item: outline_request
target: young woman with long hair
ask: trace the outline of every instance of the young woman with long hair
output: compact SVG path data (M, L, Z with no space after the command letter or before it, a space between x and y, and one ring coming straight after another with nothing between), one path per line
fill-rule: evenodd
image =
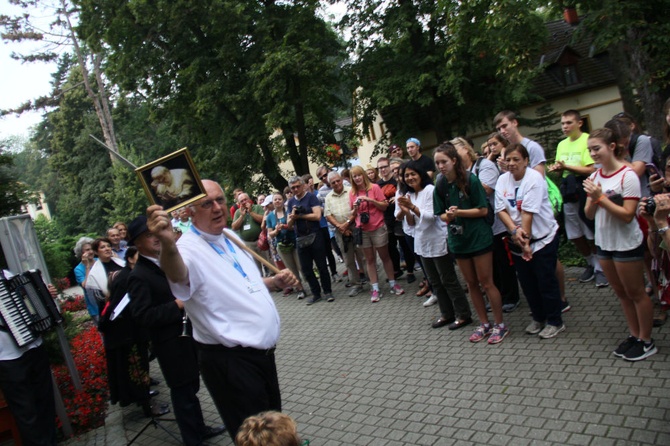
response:
M401 209L401 213L408 224L415 228L414 243L414 251L422 258L422 263L432 287L440 308L440 316L432 325L433 329L447 325L453 330L464 326L472 322L470 309L464 292L457 278L452 259L448 254L446 238L447 230L446 225L433 210L433 203L434 187L428 173L419 162L413 160L407 163L404 170L404 176L407 189L407 193L397 199L396 203Z
M642 360L658 352L650 334L653 322L653 304L645 292L643 271L644 249L643 234L635 217L638 203L641 196L640 181L634 170L626 165L619 159L621 155L616 136L610 129L596 129L590 135L588 142L589 152L595 163L603 166L584 181L584 189L588 195L585 210L586 216L595 220L595 241L597 248L597 253L605 274L618 298L628 325L629 335L612 353L616 356L632 362Z
M444 143L436 148L434 154L435 164L442 175L434 194L434 211L448 226L448 240L449 250L456 258L459 268L467 283L471 300L481 322L470 337L470 342L479 342L489 336L489 344L496 344L502 341L510 331L504 323L501 296L493 281L492 270L493 232L486 220L488 209L488 198L485 190L477 176L468 170L476 158L470 145L463 138L458 138L449 143ZM495 326L490 325L480 284L488 297L494 317ZM459 152L454 143L461 148Z
M405 293L404 289L396 283L393 265L388 250L388 236L384 216L384 211L388 205L385 196L378 185L371 183L364 169L360 166L355 166L351 168L352 185L349 195L350 205L353 209L352 214L358 228L362 229L362 246L372 289L371 294L371 302L378 302L382 296L379 288L378 275L376 269L376 254L379 254L384 269L388 279L392 294L401 295Z

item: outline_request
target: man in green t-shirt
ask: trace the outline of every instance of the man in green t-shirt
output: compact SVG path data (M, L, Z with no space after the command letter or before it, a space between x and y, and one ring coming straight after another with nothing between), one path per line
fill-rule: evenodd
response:
M583 123L579 112L575 110L567 110L562 114L561 123L562 130L567 138L558 143L556 155L556 163L550 167L550 171L560 172L562 176L562 191L564 195L564 204L565 228L567 236L586 260L588 265L580 278L580 282L589 282L595 278L597 288L607 286L608 282L596 257L593 231L585 221L585 216L580 216L580 202L579 195L583 193L581 181L595 171L594 162L589 153L587 146L588 134L581 131L581 127Z
M266 252L259 250L257 244L258 239L261 232L261 224L263 219L264 211L262 205L254 204L247 194L243 192L238 197L239 209L236 210L231 227L240 237L244 241L245 245L263 257L267 257ZM257 261L255 262L262 274L263 272L262 265Z

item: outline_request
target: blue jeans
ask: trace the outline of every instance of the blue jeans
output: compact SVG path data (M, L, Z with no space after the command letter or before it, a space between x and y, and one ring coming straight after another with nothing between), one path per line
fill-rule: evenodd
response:
M556 269L558 249L560 237L557 232L553 240L543 248L534 253L531 261L526 261L518 256L514 256L514 263L521 286L530 308L533 320L542 323L546 321L549 325L558 326L563 325L561 314L561 303L559 286L555 271Z

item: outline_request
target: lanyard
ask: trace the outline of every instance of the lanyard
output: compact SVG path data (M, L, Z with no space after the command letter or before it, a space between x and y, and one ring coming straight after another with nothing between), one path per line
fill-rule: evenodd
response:
M227 249L231 252L229 254L213 243L206 240L202 235L195 227L194 225L191 225L190 229L208 243L212 249L224 259L230 263L247 281L251 281L248 276L243 269L239 261L234 248L231 243L228 239L224 237L224 241L226 242Z

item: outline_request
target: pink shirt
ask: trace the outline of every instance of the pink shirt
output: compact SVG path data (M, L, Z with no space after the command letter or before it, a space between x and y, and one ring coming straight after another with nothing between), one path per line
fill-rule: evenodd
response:
M358 209L358 213L356 219L356 226L360 227L363 231L370 232L376 230L385 224L384 221L384 212L380 210L372 203L366 201L362 201ZM386 199L380 187L376 184L372 184L372 188L367 191L367 196L379 202L385 202ZM349 194L350 207L353 209L353 205L357 198L366 196L366 191L359 190L358 194L354 197L352 189ZM369 222L366 224L361 224L360 217L362 212L367 212L370 216Z

